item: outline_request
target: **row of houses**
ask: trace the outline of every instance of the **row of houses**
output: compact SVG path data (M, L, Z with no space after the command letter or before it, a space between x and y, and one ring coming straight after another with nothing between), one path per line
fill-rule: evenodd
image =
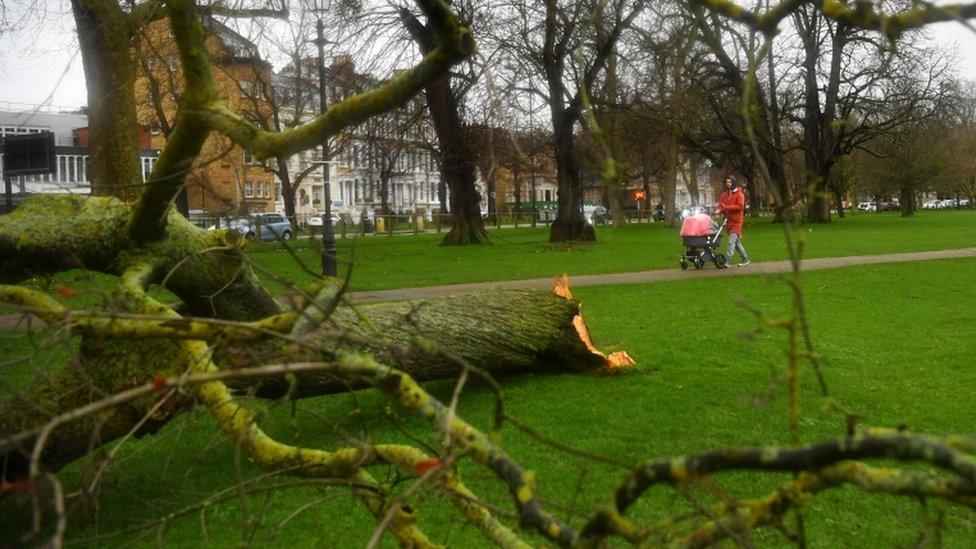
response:
M322 162L322 149L296 154L280 164L274 158L263 163L222 135L214 134L207 141L185 188L191 217L283 211L285 191L293 190L299 220L324 210L326 180L334 211L356 218L365 213L439 213L450 200L450 190L442 188L434 132L421 97L413 100L405 108L373 119L329 141L330 161ZM277 72L258 56L256 45L225 25L208 17L205 22L210 32L206 43L214 63L215 86L228 107L269 130L279 130L306 122L319 113L317 58L300 59ZM139 65L136 84L138 122L142 129L140 140L143 182L148 177L175 119L181 91L181 78L176 47L166 19L151 24L135 47ZM514 204L550 203L556 200L555 170L546 147L538 147L539 134L480 128L479 136L492 132L501 154L489 164L479 166L479 184L484 213L512 208ZM80 112L59 113L32 109L26 112L0 111L0 135L51 131L56 137L57 170L54 174L13 178L14 190L20 193L59 192L88 193L92 176L87 153L87 117ZM379 84L374 76L358 71L350 56L335 56L326 64L326 101L331 104ZM596 203L601 197L592 191L588 198ZM646 196L643 205L648 208L655 197ZM637 188L630 194L636 204ZM505 155L515 148L519 155ZM506 147L505 142L524 146Z

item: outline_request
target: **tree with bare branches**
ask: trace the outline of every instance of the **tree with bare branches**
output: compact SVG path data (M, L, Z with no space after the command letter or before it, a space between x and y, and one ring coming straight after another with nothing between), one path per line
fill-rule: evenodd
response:
M539 496L540 475L527 469L501 445L501 424L512 419L505 411L501 388L490 374L532 370L612 373L632 361L623 353L604 354L595 348L565 280L557 282L554 292L498 291L427 302L344 306L345 281L326 279L293 290L287 307L273 298L248 264L239 233L197 229L170 205L210 133L218 131L260 158L277 158L306 150L351 127L403 105L475 50L473 39L444 2L417 0L417 6L436 37L436 47L403 74L340 102L306 124L280 131L267 131L227 107L216 92L198 6L190 0L172 0L151 6L169 19L180 54L185 88L169 139L149 181L130 203L111 196L36 196L0 220L0 302L81 338L76 358L0 404L3 475L0 497L20 497L36 511L20 542L61 546L65 532L65 504L57 470L113 440L150 433L196 402L234 444L240 459L272 474L288 474L343 488L361 502L377 524L368 545L376 546L387 531L403 547L433 546L409 497L419 490L443 499L486 540L504 547L527 547L526 534L561 547L599 547L612 541L704 547L726 540L749 545L752 531L765 526L803 547L808 543L802 520L811 499L833 488L847 487L976 509L976 443L971 436L930 435L899 429L867 428L830 393L806 320L795 239L788 239L794 271L787 277L793 301L791 313L773 318L753 310L763 326L787 333L785 388L789 405L789 445L747 446L695 452L628 465L602 504L579 511ZM399 445L364 439L330 450L305 446L267 429L258 399L343 391L370 386L431 427L438 437ZM668 503L668 514L645 528L634 508L653 488L668 486L680 495L696 485L718 493L713 476L742 471L779 474L772 492L739 498L719 492L719 503L684 514ZM81 267L111 276L111 299L102 306L74 310L53 295L71 293L67 287L49 294L26 283L30 277ZM800 367L812 371L824 412L841 415L846 431L839 437L809 442L800 441ZM831 3L824 15L867 28L919 25L942 15L927 6L888 16L862 4L854 11ZM457 401L466 379L481 377L496 397L488 428L482 430L461 415ZM512 514L478 498L461 480L456 464L464 460L489 472L510 498ZM762 15L719 0L708 4L769 32L798 5L786 0ZM457 383L450 401L421 386L418 380L455 376ZM383 466L397 471L394 483L381 482L370 471ZM593 459L560 441L547 441L551 447ZM976 15L974 6L956 9L956 14Z

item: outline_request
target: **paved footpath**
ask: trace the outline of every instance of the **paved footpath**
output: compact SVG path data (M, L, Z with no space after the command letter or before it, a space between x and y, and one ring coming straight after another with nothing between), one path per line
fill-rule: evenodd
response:
M704 278L783 273L791 270L790 261L754 262L744 267L732 265L727 269L717 269L710 263L701 271L690 267L686 272L678 268L633 272L570 276L569 281L570 288L598 285L632 284ZM491 288L524 288L551 289L554 277L532 279L484 282L440 286L354 292L350 295L354 301L363 302L412 300L476 291ZM848 266L963 258L976 258L976 247L970 248L877 255L836 257L809 259L802 261L802 271L829 269Z
M700 271L693 268L683 272L680 268L634 272L570 276L570 288L599 285L632 284L705 278L784 273L792 270L789 261L754 262L744 267L731 266L727 269L717 269L710 264ZM417 300L494 288L522 288L551 289L554 277L532 279L483 282L451 285L354 292L349 295L353 301L362 303L385 301ZM803 260L802 271L819 270L850 266L921 261L944 259L976 258L976 247L968 248L893 254L820 258ZM22 320L21 315L0 315L0 329L16 327Z

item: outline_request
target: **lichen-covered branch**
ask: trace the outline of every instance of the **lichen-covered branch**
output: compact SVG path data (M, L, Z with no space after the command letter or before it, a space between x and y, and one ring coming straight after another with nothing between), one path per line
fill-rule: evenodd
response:
M824 490L848 484L858 486L866 491L927 498L938 498L976 509L976 486L973 482L959 478L946 478L916 471L872 467L857 461L843 461L818 471L801 473L793 480L766 496L758 499L735 502L731 507L724 504L712 510L717 518L706 523L689 533L677 537L675 545L686 547L704 547L714 545L743 527L750 529L779 521L789 509L797 507L812 496Z
M877 31L892 39L896 39L907 30L933 23L969 19L976 17L976 3L962 3L937 6L929 3L913 3L910 9L899 12L887 14L876 9L874 3L861 1L852 4L835 0L819 0L812 3L818 6L825 17L858 28ZM738 21L766 34L774 34L780 22L798 9L807 0L782 0L762 13L750 10L731 0L692 0L692 4L697 4L731 19Z
M613 525L648 488L660 484L679 485L697 478L724 471L739 470L797 472L815 472L843 461L866 459L890 459L926 462L954 473L969 486L976 481L976 457L956 448L945 440L908 432L872 430L839 439L802 446L781 448L773 447L730 448L674 458L653 460L633 471L616 491L613 505L597 513L587 524L582 533L584 539L599 539L615 531Z
M236 143L249 149L259 158L285 157L316 146L328 137L336 134L345 128L358 124L370 118L401 106L435 80L445 74L450 67L474 52L474 41L469 31L461 25L451 10L440 0L417 0L434 31L438 45L415 66L374 89L359 94L334 104L324 113L307 124L279 132L264 131L222 105L214 105L200 115L206 118L211 127L225 134Z
M26 200L12 214L0 217L0 282L11 283L33 276L51 274L73 268L82 268L118 276L135 263L153 264L156 283L166 279L166 287L182 300L184 312L191 315L221 318L229 320L257 320L277 313L281 310L247 266L241 255L242 240L230 238L226 231L206 231L195 226L170 209L164 238L135 247L127 232L133 206L111 197L85 197L70 195L34 195Z
M161 238L167 221L166 210L182 186L209 133L219 131L260 159L285 157L312 148L344 129L401 106L474 50L474 42L469 31L461 25L452 11L442 0L417 0L418 5L426 15L436 37L437 46L415 66L375 89L358 94L334 105L317 118L302 126L277 132L263 130L232 110L219 98L213 81L212 70L204 41L205 35L194 0L171 0L167 5L171 25L183 67L184 90L174 128L139 200L128 228L132 237L142 242Z

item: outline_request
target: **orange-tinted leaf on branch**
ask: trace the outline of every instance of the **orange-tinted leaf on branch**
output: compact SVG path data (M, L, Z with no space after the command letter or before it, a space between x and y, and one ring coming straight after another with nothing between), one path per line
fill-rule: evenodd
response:
M167 377L162 373L156 373L152 380L152 384L153 390L164 390L167 386Z
M78 294L73 288L64 284L58 283L54 288L57 293L66 298L71 298Z
M419 475L423 475L428 471L435 468L441 467L443 463L440 459L434 458L429 459L418 462L414 467L415 474Z
M25 478L20 479L15 479L8 482L6 481L0 483L0 494L4 494L20 492L26 493L27 492L31 492L34 488L34 484Z

